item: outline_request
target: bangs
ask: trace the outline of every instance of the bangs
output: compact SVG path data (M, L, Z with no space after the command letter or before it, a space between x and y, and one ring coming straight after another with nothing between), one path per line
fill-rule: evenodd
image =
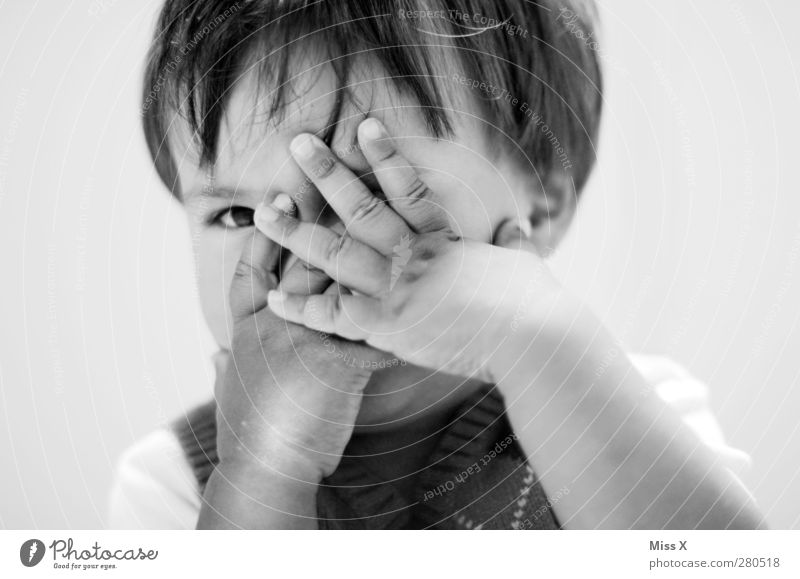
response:
M167 134L177 114L187 124L198 146L201 167L213 164L217 154L219 129L225 109L237 80L248 74L256 74L259 93L252 97L267 103L268 120L281 121L286 105L293 97L293 80L298 71L291 66L298 56L313 53L318 56L319 66L331 66L336 76L335 102L324 138L329 145L347 95L347 86L355 61L366 57L376 59L398 89L417 100L429 132L437 138L453 133L439 85L442 71L436 71L431 61L430 37L418 30L398 30L392 14L377 14L375 2L367 14L354 10L359 4L346 6L328 2L267 2L194 2L175 10L165 10L160 18L158 35L148 56L142 108L143 124L149 150L161 179L174 196L180 198L180 188L174 161L168 147ZM420 37L409 43L410 36Z

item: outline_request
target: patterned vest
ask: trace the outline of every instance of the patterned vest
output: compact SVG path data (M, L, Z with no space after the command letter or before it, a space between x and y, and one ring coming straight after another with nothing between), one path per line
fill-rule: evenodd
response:
M556 529L559 525L548 500L533 470L526 460L505 415L504 402L495 388L480 390L457 410L455 419L442 435L434 451L432 465L420 474L412 497L404 496L392 485L361 466L356 459L345 456L336 471L320 485L317 502L318 522L321 529ZM213 400L196 408L174 423L172 427L194 471L201 494L218 460L216 450L215 404Z

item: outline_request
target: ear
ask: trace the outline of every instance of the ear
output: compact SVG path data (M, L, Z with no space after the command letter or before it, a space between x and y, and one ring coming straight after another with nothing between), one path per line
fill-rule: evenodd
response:
M529 217L531 228L530 240L537 248L540 255L547 256L553 252L567 232L575 215L577 206L577 195L572 180L564 176L550 178L545 186L540 185L533 190L532 211Z
M495 162L499 170L512 185L517 211L527 214L530 227L526 232L523 226L523 232L540 256L545 257L552 253L566 234L576 213L577 205L577 197L573 181L566 173L555 173L546 177L532 170L532 163L526 158L521 158L512 154L500 154Z

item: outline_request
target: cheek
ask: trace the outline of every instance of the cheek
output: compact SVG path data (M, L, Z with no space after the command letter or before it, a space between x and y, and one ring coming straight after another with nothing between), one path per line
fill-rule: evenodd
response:
M459 235L465 238L485 242L490 242L495 223L494 208L483 201L475 186L464 182L460 179L445 175L436 175L434 176L426 176L425 180L435 193L438 200L450 219Z
M226 234L221 231L213 231L209 230L194 237L197 242L195 246L195 255L197 270L197 282L201 306L207 325L220 348L228 349L230 344L230 333L229 292L235 267L247 238L247 233Z
M518 207L510 186L488 161L469 151L453 153L434 167L425 171L423 177L436 194L442 205L455 225L459 234L466 238L484 242L492 242L493 233L501 222L508 218L522 213L522 209Z
M511 217L518 218L528 212L518 204L520 197L513 191L513 185L491 160L497 155L492 144L488 142L481 127L463 124L456 127L456 141L436 140L427 136L427 129L418 117L398 113L388 114L383 119L389 132L397 138L396 142L401 152L419 171L424 180L433 190L462 237L484 242L491 242L495 231L500 223Z

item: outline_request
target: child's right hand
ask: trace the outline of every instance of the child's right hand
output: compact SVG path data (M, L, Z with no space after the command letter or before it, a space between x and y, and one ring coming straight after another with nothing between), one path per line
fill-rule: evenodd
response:
M252 242L245 247L235 272L230 295L233 330L231 352L223 378L217 382L217 449L222 471L249 477L267 476L281 484L315 485L335 470L352 433L364 389L371 375L370 367L383 356L377 350L287 322L273 314L267 306L267 292L276 286L275 268L281 248L257 231ZM289 292L312 293L348 291L332 282L324 273L298 261L283 276L279 287Z

